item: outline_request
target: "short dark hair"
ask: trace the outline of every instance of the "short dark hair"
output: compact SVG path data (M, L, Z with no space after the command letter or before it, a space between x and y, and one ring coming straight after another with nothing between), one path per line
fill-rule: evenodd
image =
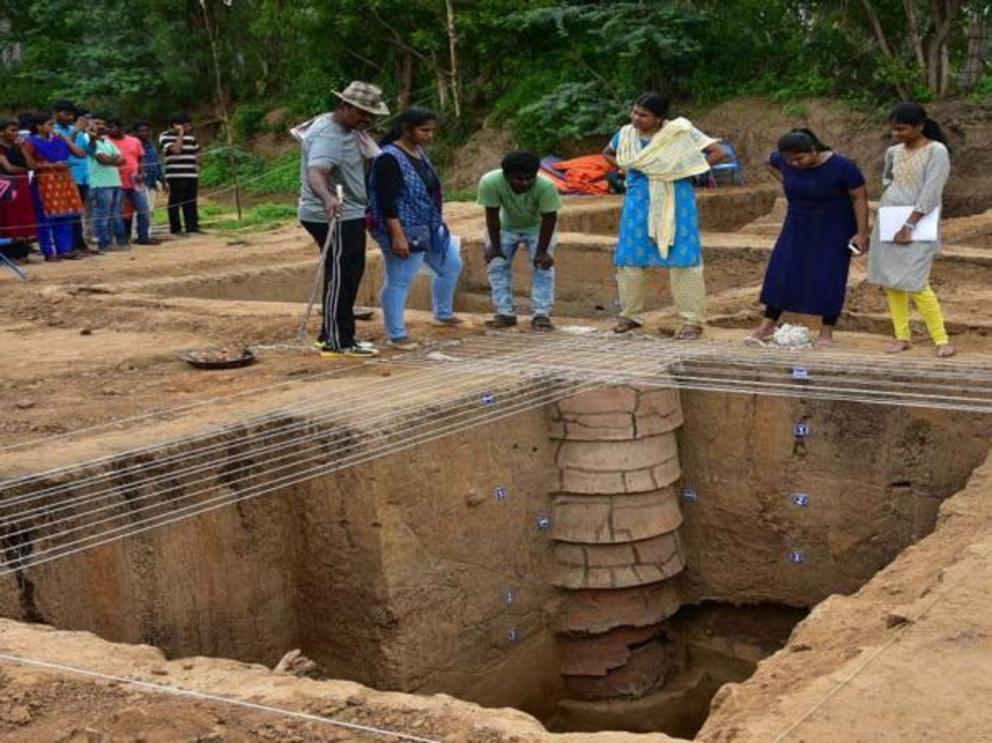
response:
M122 126L122 122L119 116L110 116L105 119L105 122L108 126L113 125Z
M540 167L540 159L538 155L529 151L518 151L509 152L501 161L501 166L504 176L519 175L524 175L529 176L536 175Z
M6 129L11 126L20 126L18 121L14 119L4 118L0 118L0 130Z
M670 104L668 98L664 95L655 91L649 91L641 94L636 100L634 104L649 111L660 119L666 118L668 114Z
M103 112L96 111L98 112L90 112L90 118L92 119L104 121L106 123L108 119L108 115Z
M52 104L52 111L55 112L67 111L74 114L77 113L76 106L70 101L66 99L59 99Z
M169 125L179 124L183 124L190 123L191 119L188 113L184 112L176 112L169 117Z
M134 122L132 129L134 131L141 127L150 127L150 123L144 120L139 120Z

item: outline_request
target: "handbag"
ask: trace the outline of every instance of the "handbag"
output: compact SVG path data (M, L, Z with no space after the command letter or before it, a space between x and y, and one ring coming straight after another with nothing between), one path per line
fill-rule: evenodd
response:
M409 247L411 252L426 252L430 250L432 246L431 228L426 225L418 225L405 228L405 233Z

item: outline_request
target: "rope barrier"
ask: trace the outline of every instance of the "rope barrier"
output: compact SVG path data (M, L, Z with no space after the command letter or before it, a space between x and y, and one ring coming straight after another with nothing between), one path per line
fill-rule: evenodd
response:
M587 389L620 383L665 387L988 412L992 409L992 370L973 364L967 369L948 362L917 363L902 371L903 382L892 372L902 366L899 362L872 362L773 353L735 352L716 345L687 346L671 341L640 342L618 337L547 337L495 334L463 342L459 357L439 363L420 353L396 359L401 374L363 381L360 387L328 401L304 402L215 431L10 480L0 492L12 493L56 475L65 482L0 499L0 525L7 554L0 571L8 572L55 559L273 491L562 399ZM203 445L86 476L94 465L147 457L168 447L187 447L194 441ZM801 382L788 373L799 360L808 365ZM940 372L969 382L956 385L941 381ZM478 401L488 395L500 401L492 410ZM224 469L223 478L215 474L220 456ZM252 425L274 429L253 432Z

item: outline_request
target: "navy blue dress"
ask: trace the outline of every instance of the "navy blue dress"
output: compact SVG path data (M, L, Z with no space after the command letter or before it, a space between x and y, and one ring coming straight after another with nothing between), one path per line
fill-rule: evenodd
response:
M782 173L784 190L788 201L787 215L766 271L760 301L770 308L803 314L826 316L840 315L844 302L851 254L846 246L858 230L850 191L865 184L865 180L854 161L835 153L824 163L814 168L798 169L789 166L777 151L770 158L770 164Z

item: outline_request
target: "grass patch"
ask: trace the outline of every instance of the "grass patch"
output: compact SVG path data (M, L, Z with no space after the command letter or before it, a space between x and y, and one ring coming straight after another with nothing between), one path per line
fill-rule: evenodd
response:
M244 229L273 228L297 219L297 207L289 205L265 203L243 210L243 218L238 220L234 211L229 208L223 208L216 221L211 220L211 229L221 232L239 231Z
M459 190L446 190L444 195L445 201L454 202L474 202L476 199L476 190L472 189L461 189Z

